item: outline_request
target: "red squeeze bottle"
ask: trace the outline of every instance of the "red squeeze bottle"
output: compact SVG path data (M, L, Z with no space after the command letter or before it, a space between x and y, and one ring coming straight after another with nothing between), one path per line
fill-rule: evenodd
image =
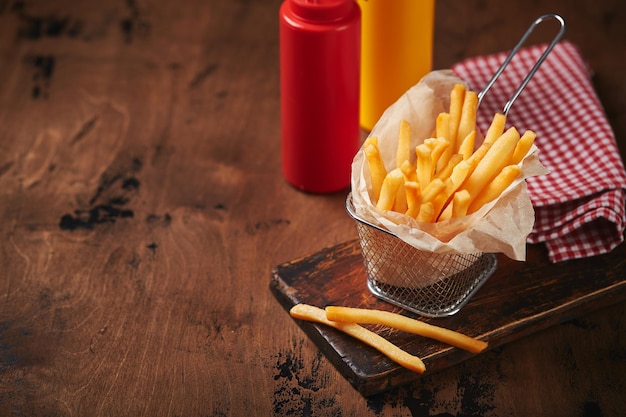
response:
M346 188L350 185L351 167L352 160L360 145L359 104L360 72L360 9L355 0L285 0L279 10L281 127L282 131L282 172L287 181L300 190L315 193L329 193Z

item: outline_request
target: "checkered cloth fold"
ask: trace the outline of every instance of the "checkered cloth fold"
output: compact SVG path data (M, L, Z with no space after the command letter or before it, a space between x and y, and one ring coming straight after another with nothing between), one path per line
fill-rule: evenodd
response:
M626 173L612 129L591 81L591 72L575 45L568 42L560 42L554 48L509 111L507 122L522 132L529 128L537 133L536 144L540 151L539 158L550 171L547 175L528 179L528 191L535 210L536 218L534 229L528 238L529 243L545 242L552 262L588 257L608 252L624 241L626 186ZM501 112L506 103L544 51L547 45L537 45L520 49L482 101L476 123L484 133L487 129L495 112ZM451 67L457 75L468 82L473 90L479 91L485 86L507 56L508 51L497 54L467 59Z

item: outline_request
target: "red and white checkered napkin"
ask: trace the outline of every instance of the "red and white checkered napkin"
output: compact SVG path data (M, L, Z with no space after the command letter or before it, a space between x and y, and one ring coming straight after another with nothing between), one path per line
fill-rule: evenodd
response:
M528 191L536 213L536 223L528 239L530 243L546 242L551 262L597 255L610 251L624 240L626 185L626 175L613 132L591 82L590 72L576 47L567 41L557 44L508 112L508 123L522 132L529 128L537 133L536 143L541 161L551 172L546 175L528 179ZM504 106L546 48L546 44L521 48L482 101L477 119L480 130L486 131L494 113L501 112ZM473 90L481 91L509 53L471 58L451 67L457 75L468 82Z

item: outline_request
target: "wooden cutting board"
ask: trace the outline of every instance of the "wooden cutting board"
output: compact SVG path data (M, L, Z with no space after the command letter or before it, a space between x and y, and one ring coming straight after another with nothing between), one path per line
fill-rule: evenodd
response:
M489 342L490 349L602 307L616 303L626 298L626 244L622 244L609 254L591 258L551 264L542 246L529 246L527 262L515 262L504 256L498 256L498 269L456 316L442 318L419 318L425 321L467 334ZM381 309L400 313L413 317L418 316L377 298L367 288L365 271L358 241L354 240L325 249L306 257L276 266L272 273L270 289L287 312L294 304L305 303L321 307L336 305ZM396 364L372 348L330 327L296 320L303 330L349 382L364 396L379 393L416 380L421 376ZM366 326L405 350L422 358L430 374L470 358L472 354L425 338L380 326Z

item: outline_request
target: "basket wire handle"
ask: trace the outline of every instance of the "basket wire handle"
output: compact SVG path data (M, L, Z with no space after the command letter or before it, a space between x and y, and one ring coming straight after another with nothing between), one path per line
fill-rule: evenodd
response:
M543 62L547 57L553 48L563 35L565 31L565 21L560 15L554 14L546 14L536 19L530 26L518 42L516 46L512 49L508 56L484 88L478 95L478 107L483 98L513 58L514 56L523 45L527 39L537 26L544 21L551 18L556 19L560 25L559 31L540 57L504 107L503 114L507 115L514 102L524 89Z

